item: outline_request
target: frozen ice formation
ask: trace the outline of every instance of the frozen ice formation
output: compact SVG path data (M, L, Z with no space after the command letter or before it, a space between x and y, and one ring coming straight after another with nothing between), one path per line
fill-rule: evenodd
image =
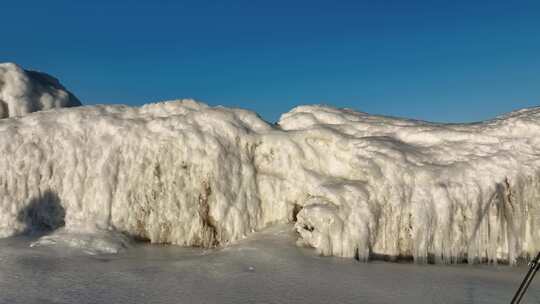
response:
M80 101L71 93L64 88L57 79L47 74L35 71L25 70L13 63L0 63L0 119L9 117L20 116L37 111L63 107L69 107L81 105Z
M115 106L80 107L35 113L21 118L0 120L0 166L2 173L0 179L0 236L8 236L43 225L44 214L50 213L55 215L64 209L66 230L81 233L112 229L125 232L133 236L154 242L187 245L212 246L238 239L265 225L257 190L253 155L257 141L254 134L269 130L270 126L248 111L209 107L192 101L183 101L148 105L138 108ZM45 203L52 207L35 210L38 203Z
M54 231L36 244L64 243L88 247L94 244L110 253L121 247L124 241L118 233L153 242L208 247L228 244L274 223L294 222L301 243L316 248L321 254L366 259L373 257L412 257L418 261L453 262L514 261L540 249L540 169L540 108L521 110L486 122L469 124L439 124L371 115L351 110L319 106L301 106L283 115L277 125L270 125L250 111L210 106L190 100L182 100L145 105L140 108L116 105L79 107L34 113L21 118L0 120L0 226L0 236L5 237L37 229L46 229Z
M295 224L303 242L316 248L323 254L367 259L371 256L412 257L417 261L460 262L466 260L470 262L505 260L513 263L520 257L532 254L540 248L540 180L539 176L540 154L540 108L521 110L483 123L463 124L438 124L370 115L353 111L316 106L301 106L282 116L280 126L288 135L289 146L282 144L269 144L267 148L280 157L269 158L265 163L264 168L287 168L286 176L270 183L295 190L280 191L274 201L290 200L300 205ZM290 156L283 160L282 155Z

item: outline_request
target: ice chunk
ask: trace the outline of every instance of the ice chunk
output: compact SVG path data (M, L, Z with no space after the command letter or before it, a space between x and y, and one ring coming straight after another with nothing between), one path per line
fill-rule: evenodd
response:
M130 240L124 235L116 231L98 230L86 233L78 231L72 232L62 228L61 228L52 234L41 237L38 241L34 242L30 245L31 247L46 246L52 246L73 248L84 252L88 254L115 254L125 249L130 247Z
M15 116L21 116L32 112L56 108L77 106L81 105L80 101L71 93L64 88L57 79L47 74L35 71L25 70L13 63L0 63L0 119Z

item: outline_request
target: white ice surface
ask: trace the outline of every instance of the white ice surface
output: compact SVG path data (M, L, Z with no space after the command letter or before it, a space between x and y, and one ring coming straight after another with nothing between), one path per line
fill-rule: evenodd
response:
M10 63L0 63L0 118L20 116L27 114L31 112L56 108L79 106L81 104L77 98L63 87L57 79L47 74L35 71L25 70L16 64Z
M395 257L410 256L419 261L451 262L507 260L513 262L540 249L539 228L540 108L514 112L490 121L472 124L439 124L370 115L363 113L320 106L303 106L283 115L277 126L269 125L251 111L210 106L190 100L145 105L141 107L113 106L80 107L35 113L21 118L0 119L0 236L10 236L44 227L54 229L65 224L65 228L46 238L59 242L67 235L67 244L78 244L71 239L75 235L107 236L119 232L155 243L210 247L228 244L274 223L295 221L300 243L314 247L322 254L363 259L380 256Z
M0 303L18 304L69 303L85 304L90 303L136 304L143 303L219 303L223 304L260 303L313 304L341 303L402 303L407 304L430 303L488 304L509 303L526 272L526 267L472 265L424 265L397 263L359 263L352 259L324 258L317 256L313 250L295 247L291 226L283 227L278 226L256 234L225 248L211 250L141 244L136 244L128 250L115 255L83 255L77 250L55 247L28 248L29 238L19 237L0 240ZM540 281L536 277L524 298L522 303L538 303L540 299Z
M123 234L115 231L101 230L90 232L86 232L68 231L64 228L60 228L53 234L44 236L29 245L32 247L45 246L54 246L68 248L74 248L93 255L98 254L115 254L131 247L131 241Z

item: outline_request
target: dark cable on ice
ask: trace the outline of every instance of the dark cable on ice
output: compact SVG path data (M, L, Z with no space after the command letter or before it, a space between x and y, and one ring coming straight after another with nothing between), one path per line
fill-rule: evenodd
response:
M529 269L519 288L513 298L511 302L511 304L517 304L519 303L526 292L536 273L540 268L540 251L535 258L529 263Z

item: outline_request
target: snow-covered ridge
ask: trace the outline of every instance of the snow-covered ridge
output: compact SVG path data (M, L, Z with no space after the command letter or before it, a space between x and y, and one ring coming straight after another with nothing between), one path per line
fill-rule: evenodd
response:
M413 256L417 261L428 260L451 262L504 259L512 262L539 249L540 199L540 108L522 110L483 123L467 124L440 124L370 115L354 111L321 106L302 106L284 114L277 126L269 125L251 111L208 106L189 99L148 105L138 108L123 106L93 106L34 113L21 118L0 120L0 213L0 235L5 237L41 227L56 229L65 223L65 227L45 238L46 242L69 235L71 244L75 235L97 235L120 232L153 242L206 247L227 244L274 223L294 221L300 242L314 247L323 254L364 259L375 256Z
M0 153L5 156L0 159L0 167L3 173L0 177L0 235L9 236L43 224L43 214L53 210L65 210L66 230L91 233L100 230L118 230L133 236L157 242L191 245L210 246L235 240L264 225L255 183L255 169L252 161L256 132L268 131L271 127L249 111L209 107L186 99L182 102L154 104L138 108L123 106L105 106L83 107L35 113L18 119L5 119L0 121ZM41 211L33 205L48 204L50 208Z
M57 79L47 74L35 71L25 70L13 63L0 63L0 119L9 117L20 116L37 111L63 107L71 107L81 105L80 101L71 93L64 88Z
M540 108L521 110L483 123L465 124L439 124L369 115L364 113L318 106L303 106L283 115L279 124L288 134L303 157L295 158L295 166L303 170L290 170L293 176L287 179L296 182L293 188L303 187L305 195L296 225L303 241L328 255L355 256L364 259L371 255L412 256L417 260L431 259L448 262L493 260L498 258L514 262L518 257L533 253L539 249L540 199L539 159Z

